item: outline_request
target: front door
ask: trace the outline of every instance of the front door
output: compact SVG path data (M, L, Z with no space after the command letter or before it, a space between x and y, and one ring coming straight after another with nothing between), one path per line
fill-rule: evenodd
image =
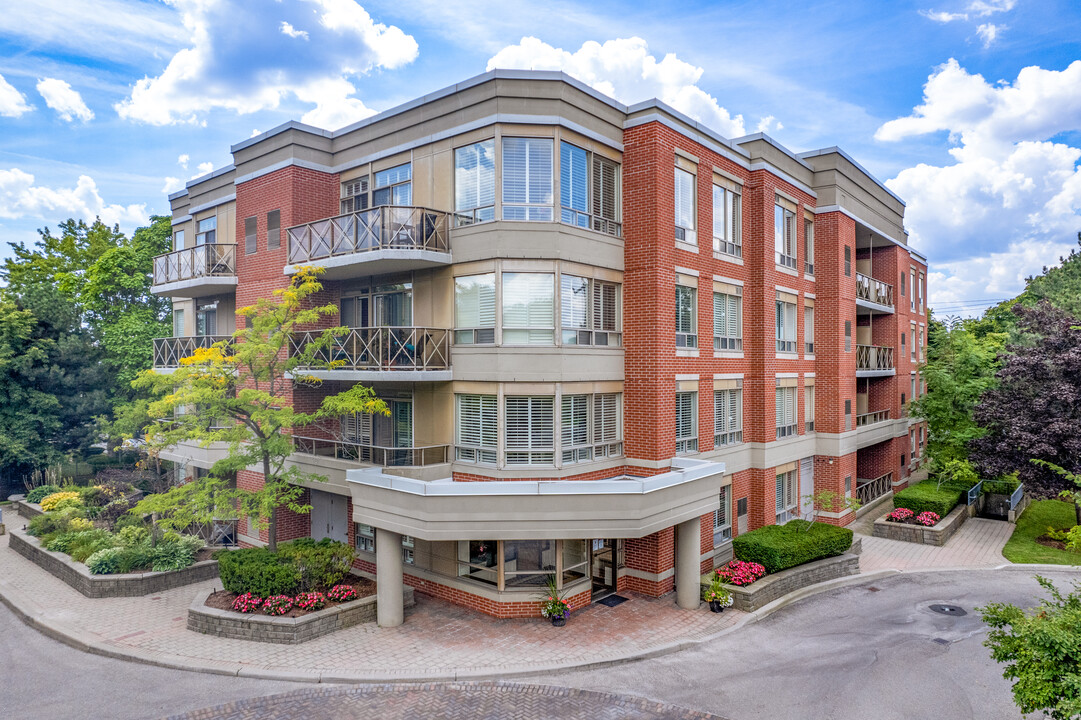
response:
M592 585L592 600L598 600L616 591L616 540L608 539L593 539L592 544L591 563Z
M315 490L311 490L311 529L310 536L317 540L325 538L329 538L336 541L347 542L347 503L351 500L346 496Z

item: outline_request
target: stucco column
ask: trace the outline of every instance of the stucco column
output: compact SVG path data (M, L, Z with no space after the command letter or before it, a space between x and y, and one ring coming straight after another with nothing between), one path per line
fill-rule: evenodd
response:
M377 624L381 627L394 627L402 624L404 619L403 580L403 565L401 535L384 529L375 528L376 550L377 612Z
M676 528L676 565L675 572L676 598L678 606L685 609L694 609L698 607L700 600L700 518L695 518L679 524Z

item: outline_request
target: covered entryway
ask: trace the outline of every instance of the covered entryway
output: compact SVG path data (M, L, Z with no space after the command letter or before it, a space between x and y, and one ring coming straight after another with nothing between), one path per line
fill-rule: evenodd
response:
M591 564L592 586L592 600L596 601L616 592L616 572L617 550L618 541L613 539L592 539Z

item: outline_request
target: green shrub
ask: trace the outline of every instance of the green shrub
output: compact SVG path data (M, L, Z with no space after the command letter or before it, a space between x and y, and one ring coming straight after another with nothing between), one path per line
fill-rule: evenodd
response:
M86 565L91 574L110 574L118 572L120 564L119 559L122 549L115 547L108 547L95 552L86 559Z
M961 500L962 490L955 486L951 487L945 485L936 488L936 483L932 481L926 481L895 493L893 503L895 508L907 508L917 514L927 511L933 512L944 518Z
M55 493L60 492L60 487L55 485L44 485L32 489L26 494L25 501L32 503L40 503L43 498Z
M738 536L733 542L733 551L737 559L762 564L768 573L774 573L792 567L824 558L843 554L851 547L853 534L849 529L818 522L810 523L804 520L791 520L787 524L766 526Z
M152 551L152 569L156 572L174 571L183 569L193 564L195 555L191 549L183 543L174 541L166 543L159 543Z
M328 589L339 583L351 567L355 552L348 544L331 540L327 538L317 541L310 538L303 538L281 544L278 549L278 555L293 565L299 573L301 590L306 592L317 589Z
M116 572L121 573L129 573L135 570L152 566L153 561L152 554L152 548L147 544L140 544L131 546L119 547L117 556L118 566Z
M67 532L50 535L48 541L44 543L44 547L49 551L65 553L69 553L72 546L79 537L85 531L77 531L73 532Z
M295 595L300 584L300 571L278 555L263 548L249 548L232 551L220 551L213 556L219 561L219 572L223 588L228 591L238 594L250 593L263 598L273 595Z
M42 539L42 543L47 542L46 538L49 536L67 532L71 521L76 515L70 512L63 512L61 513L48 513L36 516L30 520L27 531L31 535Z
M85 562L93 554L99 550L116 546L117 542L112 534L105 530L97 529L77 533L71 544L68 553L75 562Z
M1016 472L1011 474L1002 476L994 480L983 482L983 494L993 494L1010 495L1022 484Z
M131 525L120 528L115 531L119 542L125 546L131 546L148 544L150 539L150 531L146 528L140 525Z

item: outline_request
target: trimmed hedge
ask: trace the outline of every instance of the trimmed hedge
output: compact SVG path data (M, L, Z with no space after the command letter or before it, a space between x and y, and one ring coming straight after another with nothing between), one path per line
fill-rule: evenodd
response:
M1021 485L1021 481L1015 477L1008 477L990 481L984 481L983 486L983 494L997 494L1009 496Z
M895 508L907 508L917 514L927 511L933 512L944 518L960 502L962 494L966 491L954 486L948 486L936 487L936 483L932 481L926 481L895 493L893 503Z
M248 548L230 551L223 550L215 553L214 558L218 560L218 567L223 589L238 594L251 593L259 597L268 597L272 595L291 595L296 593L300 582L300 574L298 570L279 556L264 548Z
M795 519L783 525L766 526L738 536L733 542L734 555L739 560L759 563L766 568L767 573L773 573L813 561L843 554L851 547L853 536L852 530L823 523Z

